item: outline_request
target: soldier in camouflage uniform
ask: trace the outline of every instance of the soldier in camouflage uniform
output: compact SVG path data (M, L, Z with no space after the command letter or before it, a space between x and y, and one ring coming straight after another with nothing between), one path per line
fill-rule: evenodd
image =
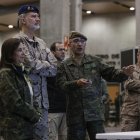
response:
M33 94L34 100L34 104L35 106L40 108L42 112L42 119L36 124L35 131L35 139L40 140L48 140L48 106L49 108L47 89L47 82L46 77L53 76L57 75L56 74L56 59L52 53L51 53L49 48L47 48L46 43L41 39L35 36L35 31L40 28L40 23L39 10L34 6L28 5L24 5L19 8L18 15L19 26L21 29L20 33L15 36L16 38L20 38L21 39L23 44L27 47L26 55L26 59L25 66L31 68L31 72L29 76L31 79L33 87L33 91L34 95Z
M68 129L68 136L67 140L85 140L86 132L87 129L90 139L91 140L95 140L96 138L95 137L96 133L100 133L104 132L104 128L103 124L104 116L102 99L101 84L101 77L102 77L108 81L112 82L114 81L119 82L123 81L127 79L127 75L132 74L133 70L133 66L129 66L124 68L121 70L117 70L110 66L109 66L103 62L100 58L85 54L85 50L87 38L82 34L74 31L70 33L69 40L69 46L71 50L72 54L71 57L65 60L58 69L57 78L57 84L63 89L67 91L67 114L66 114Z
M135 71L133 72L133 76L129 77L129 79L125 82L124 86L125 90L124 100L121 111L121 131L140 131L140 49L137 54L137 64L133 66L135 67Z
M41 115L40 114L33 106L33 101L31 85L27 77L26 72L23 68L21 64L24 60L24 55L23 50L24 48L19 39L12 38L5 41L2 46L2 53L0 67L0 124L1 130L0 135L2 135L4 139L5 140L32 140L33 138L33 125L38 122Z

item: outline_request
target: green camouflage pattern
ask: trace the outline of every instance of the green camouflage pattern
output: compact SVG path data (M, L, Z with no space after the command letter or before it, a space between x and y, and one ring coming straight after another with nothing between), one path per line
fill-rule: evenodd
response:
M104 63L101 58L91 56L89 55L85 55L82 60L82 61L81 65L77 65L73 59L73 57L69 58L63 62L59 68L58 66L57 83L62 89L63 89L67 91L67 121L68 125L70 125L83 122L83 117L85 121L89 121L104 120L104 115L102 98L102 94L101 77L110 82L119 82L123 81L127 79L127 76L122 73L118 70L114 69L114 67L112 67ZM88 79L92 81L92 85L91 85L87 87L79 87L75 81L81 78L83 78Z
M2 131L1 134L3 135L4 139L5 140L12 140L15 136L15 140L24 140L31 139L33 134L32 132L33 130L33 126L39 119L40 118L40 114L32 107L30 97L31 99L28 86L24 79L18 76L12 69L8 68L4 68L0 70L0 126Z
M96 134L99 133L103 133L105 132L104 128L103 121L91 121L86 123L84 122L79 124L73 125L72 124L69 128L68 126L68 131L67 140L96 140ZM89 129L86 129L87 128Z

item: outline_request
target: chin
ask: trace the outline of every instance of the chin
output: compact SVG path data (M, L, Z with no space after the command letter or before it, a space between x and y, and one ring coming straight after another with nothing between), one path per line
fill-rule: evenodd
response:
M33 29L36 30L40 29L40 28L39 24L38 26L34 26Z
M41 28L39 27L41 26L33 26L29 28L32 30L35 31Z
M82 51L81 53L77 53L77 55L83 55L84 53Z

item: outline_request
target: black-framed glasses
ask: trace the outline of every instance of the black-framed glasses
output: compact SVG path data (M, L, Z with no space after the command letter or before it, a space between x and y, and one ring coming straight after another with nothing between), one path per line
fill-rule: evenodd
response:
M60 48L56 49L56 51L66 51L66 49L64 48Z

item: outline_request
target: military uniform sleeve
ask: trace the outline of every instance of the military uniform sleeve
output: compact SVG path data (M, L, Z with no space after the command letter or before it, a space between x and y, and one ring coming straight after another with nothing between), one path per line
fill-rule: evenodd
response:
M43 47L38 49L37 54L35 54L35 52L31 51L33 50L28 48L32 47L31 48L34 46L28 42L25 38L26 38L24 34L22 33L20 33L16 35L15 34L14 38L18 38L21 39L22 43L25 47L24 51L25 57L25 61L24 65L28 68L28 67L36 71L34 72L36 73L40 73L40 75L43 74L43 76L48 75L49 73L49 77L52 73L46 71L49 69L51 69L48 71L51 71L53 67L54 68L56 69L57 60L56 59L49 49L49 48L46 47L46 44L42 39L36 38L39 43L40 46L38 47ZM37 59L37 56L41 56L41 54L44 58L42 59ZM56 73L55 74L56 76Z
M129 92L130 93L134 92L140 94L140 80L136 79L132 79L130 77L127 81L126 80L124 85L125 87Z
M32 123L36 123L39 119L40 118L40 114L29 104L24 101L21 97L17 88L14 87L15 79L12 80L9 75L5 74L4 76L2 75L0 75L0 95L1 101L5 109L6 108L7 108L9 112L14 113L12 114L16 114L32 122Z
M43 53L46 58L43 60L35 58L33 54L32 56L32 52L26 48L25 53L25 64L27 67L31 67L33 69L33 73L37 73L42 76L47 76L47 77L56 75L57 65L57 61L53 54L51 52L48 48L44 49L43 52L39 52L42 53Z
M66 73L66 70L63 63L59 66L58 67L58 68L56 79L57 82L55 83L64 90L69 90L70 89L75 90L73 89L78 87L77 82L77 80L73 80L72 78L68 73L67 71ZM67 75L65 74L67 73Z
M113 68L115 67L110 66L102 61L103 60L99 60L98 63L99 70L100 72L102 77L109 82L122 82L128 79L128 76L123 73L121 72L123 71Z

